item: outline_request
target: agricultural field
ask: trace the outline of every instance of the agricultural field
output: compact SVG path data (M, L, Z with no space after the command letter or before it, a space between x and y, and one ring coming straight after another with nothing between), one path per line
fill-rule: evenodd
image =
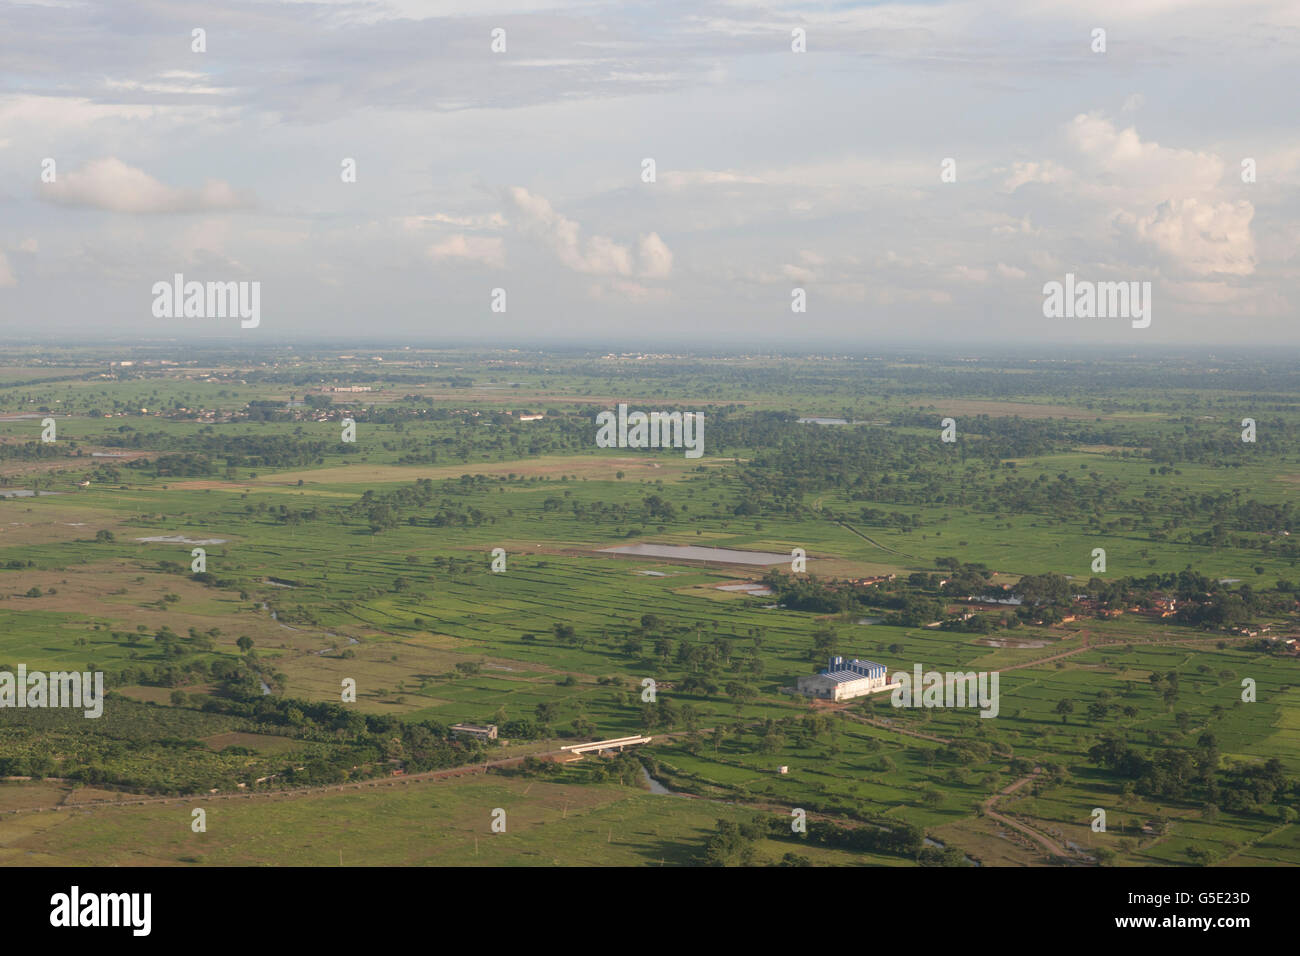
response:
M228 350L160 345L118 349L5 347L0 365L0 671L103 673L102 717L65 709L0 706L0 860L30 864L755 865L1300 865L1300 600L1300 371L1264 357L1217 358L1212 371L1185 356L1054 361L875 355L633 355L380 347L357 358L323 348ZM890 671L997 674L997 706L896 706L889 691L847 701L812 701L795 687L837 655L874 660ZM703 452L598 446L596 415L617 407L703 415ZM570 758L562 746L644 734L652 740L616 755ZM500 739L483 743L451 733L454 723L495 724ZM191 830L193 810L206 810L207 830Z

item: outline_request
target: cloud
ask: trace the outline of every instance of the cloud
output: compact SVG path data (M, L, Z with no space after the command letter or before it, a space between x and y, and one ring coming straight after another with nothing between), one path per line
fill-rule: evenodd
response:
M698 170L692 171L673 170L664 172L660 178L665 184L675 188L679 187L699 185L740 184L761 184L765 181L759 176L739 173L729 170Z
M638 242L638 259L640 263L641 275L648 278L666 278L671 274L673 262L673 254L657 233L653 232L640 238Z
M1238 184L1224 177L1227 165L1222 157L1209 152L1167 147L1141 137L1133 125L1122 129L1099 112L1079 114L1065 125L1065 140L1073 149L1079 165L1067 175L1068 187L1059 198L1078 212L1073 216L1080 236L1097 235L1105 227L1111 231L1108 241L1113 244L1117 233L1133 241L1127 255L1135 259L1130 268L1138 268L1145 252L1166 276L1253 275L1257 266L1256 242L1250 227L1256 211L1250 202L1239 198Z
M1255 210L1249 201L1204 202L1191 197L1162 202L1151 214L1126 220L1137 237L1153 246L1163 255L1186 271L1200 275L1214 274L1249 275L1255 271L1255 243L1249 227Z
M5 288L12 287L17 285L17 281L10 268L6 254L0 250L0 288Z
M481 229L500 229L508 225L505 219L498 211L487 215L472 215L460 216L438 213L430 215L403 216L400 221L405 228L414 230L432 224L452 225L464 228Z
M643 303L655 301L661 302L670 298L667 289L647 286L637 281L620 278L614 278L602 282L594 283L588 289L589 296L594 299L620 299Z
M1023 279L1027 277L1027 273L1019 268L999 262L996 267L999 275L1005 278L1016 279Z
M994 220L990 230L991 234L995 236L1021 236L1040 237L1044 230L1033 225L1028 215L1018 218L1012 219L1003 214L995 213L990 217Z
M1054 183L1070 177L1069 171L1050 161L1041 162L1015 162L1010 173L1003 182L1003 189L1008 192L1013 192L1024 185L1033 183L1044 184Z
M988 274L987 270L979 268L973 268L963 265L957 265L953 270L953 277L960 281L967 281L981 283L986 282L988 278Z
M470 236L463 234L455 234L431 246L428 250L429 256L436 261L455 259L477 262L496 267L502 267L504 263L504 243L502 238Z
M142 214L224 211L247 208L253 204L250 198L241 194L224 181L208 180L200 189L183 189L167 186L143 171L112 157L92 160L78 171L60 172L56 182L41 185L39 196L64 205L92 207L109 211Z
M1135 127L1117 129L1114 123L1099 113L1078 114L1066 127L1067 140L1080 153L1087 164L1097 171L1111 175L1129 185L1162 191L1165 199L1178 192L1201 191L1215 188L1222 178L1224 165L1220 158L1212 154L1164 147L1153 141L1142 141Z
M580 224L555 211L547 199L533 194L523 187L510 187L508 197L517 214L517 224L525 234L549 248L566 267L580 273L605 276L665 278L671 274L673 255L661 238L654 232L639 238L635 255L629 246L597 234L583 240Z

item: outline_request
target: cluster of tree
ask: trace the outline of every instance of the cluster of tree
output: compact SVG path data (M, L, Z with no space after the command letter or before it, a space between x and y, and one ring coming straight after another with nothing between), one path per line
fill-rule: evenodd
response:
M12 460L25 461L45 460L68 456L76 444L72 443L32 441L23 443L13 442L0 443L0 461Z
M758 843L765 839L801 842L844 850L901 856L929 865L964 866L963 854L953 848L926 847L924 830L915 826L893 822L887 827L872 824L846 825L829 821L818 821L803 833L794 833L788 820L777 815L739 822L719 820L716 831L706 840L700 861L709 866L747 866L756 863ZM787 854L781 865L801 865Z
M865 585L808 575L796 575L771 569L762 580L773 591L777 601L789 608L823 614L876 609L885 611L885 623L913 628L938 620L948 629L983 633L1001 627L1017 627L1026 623L1056 623L1069 613L1081 613L1086 601L1100 610L1135 607L1152 609L1163 599L1173 599L1176 608L1171 623L1217 630L1251 621L1265 614L1281 614L1294 608L1296 586L1280 579L1273 589L1258 590L1246 583L1234 590L1193 570L1109 579L1093 578L1084 584L1053 572L1025 576L1013 587L1005 591L995 585L990 571L981 564L962 564L951 558L938 558L936 564L949 570L948 578L917 571L904 578ZM962 601L968 598L1008 604L999 612L948 617L945 600Z
M788 608L822 614L846 612L867 609L886 609L885 623L905 627L922 626L943 617L944 601L902 582L883 583L879 585L857 586L845 582L825 579L812 575L796 575L773 569L764 574L763 583L772 590L777 602Z
M1221 755L1217 738L1208 731L1199 736L1193 751L1172 748L1159 750L1151 756L1129 745L1121 734L1107 733L1089 751L1089 760L1122 778L1134 781L1136 792L1155 798L1183 801L1198 800L1244 812L1258 812L1272 803L1292 807L1300 796L1300 782L1285 777L1281 762L1275 757L1258 764L1235 765L1225 770L1219 769Z
M323 463L326 454L356 454L360 452L355 444L305 438L280 432L270 435L243 432L239 433L203 429L197 432L174 433L168 432L143 432L131 429L126 432L102 436L99 441L106 446L129 449L158 450L166 453L157 460L181 456L176 462L165 464L170 469L185 467L187 462L194 468L202 459L211 463L225 459L227 469L244 468L291 468ZM127 467L151 469L155 465L147 459L135 459L126 463Z
M1257 459L1260 454L1276 455L1295 447L1300 438L1300 431L1282 419L1257 422L1255 444L1241 441L1241 428L1232 426L1204 428L1204 423L1187 424L1183 433L1166 433L1151 441L1149 457L1157 463L1201 463L1218 467L1243 465Z

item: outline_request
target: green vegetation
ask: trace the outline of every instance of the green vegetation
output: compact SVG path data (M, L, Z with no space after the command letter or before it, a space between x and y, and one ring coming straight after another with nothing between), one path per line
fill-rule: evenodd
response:
M383 364L304 349L256 356L158 349L121 354L10 352L2 364L19 369L40 357L45 374L0 382L0 493L43 492L0 499L0 669L103 670L110 696L98 721L64 710L0 709L0 777L0 796L17 805L91 789L101 797L294 792L265 809L283 822L259 859L215 835L206 851L184 851L186 834L142 838L159 860L331 862L303 849L323 813L347 827L378 806L429 852L388 840L384 862L470 862L469 835L486 830L491 788L544 787L560 806L595 799L584 841L615 816L655 830L636 850L562 847L578 830L548 802L512 852L484 847L482 861L937 865L1049 862L1049 842L1077 861L1131 864L1300 863L1300 682L1292 637L1299 632L1300 373L1284 361L1216 359L1214 372L1180 358L1095 362L912 362L897 358L610 358L552 354L379 351ZM792 688L834 654L870 658L896 670L1001 671L1000 712L892 707L887 694L837 707L812 706ZM705 458L686 460L680 450L596 449L594 413L615 404L705 412ZM633 542L808 554L808 575L783 563L764 567L612 555L601 549ZM637 757L548 760L561 744L642 733L656 737ZM76 860L85 824L54 822L22 838L63 861ZM457 850L438 851L415 792L467 822ZM148 831L164 811L149 806L93 810L106 832ZM487 763L488 775L370 789L369 784ZM458 722L495 723L506 745L472 743L449 730ZM640 759L659 782L696 799L644 794ZM1258 443L1240 441L1241 418L1258 420ZM957 442L939 441L940 418L957 419ZM56 416L58 441L39 441L43 416ZM817 426L797 420L834 415L858 424ZM0 830L29 826L23 813L0 816ZM790 831L794 808L808 812L807 834ZM357 442L340 442L342 418L357 422ZM1107 832L1089 829L1095 807L1107 809ZM506 572L491 571L494 548L505 550ZM766 584L769 595L720 588Z

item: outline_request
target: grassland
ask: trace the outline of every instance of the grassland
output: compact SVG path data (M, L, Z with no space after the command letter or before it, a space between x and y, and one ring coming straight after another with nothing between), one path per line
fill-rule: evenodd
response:
M1100 390L1084 373L942 369L920 376L908 362L764 358L600 360L589 357L383 352L383 367L323 354L165 366L144 350L129 369L72 355L55 382L16 372L0 380L0 490L37 489L47 494L0 500L0 668L103 670L114 693L98 726L0 715L0 753L12 776L49 777L0 784L0 831L0 858L43 863L308 863L535 865L695 863L717 822L806 809L817 820L918 827L985 864L1047 863L1043 845L983 815L989 800L1039 767L1035 779L993 805L1086 863L1103 847L1119 865L1185 865L1202 860L1263 865L1300 864L1300 832L1284 813L1292 792L1238 810L1139 794L1089 756L1108 733L1152 753L1187 750L1212 733L1224 774L1276 758L1292 781L1300 771L1300 706L1295 657L1266 652L1253 638L1134 615L1016 628L1014 646L990 647L985 634L861 621L863 615L794 610L718 587L763 576L760 568L614 556L600 549L640 541L809 555L808 573L827 579L937 572L943 559L990 568L996 585L1051 571L1087 582L1094 548L1106 549L1108 578L1195 571L1265 589L1298 576L1291 536L1249 525L1240 505L1287 506L1300 474L1300 388L1275 378L1265 393L1246 370L1185 377L1157 364L1123 368ZM501 754L548 753L561 743L651 731L657 738L643 755L678 798L597 779L592 758L556 774L497 774L343 791L274 793L301 766L400 768L411 747L292 721L238 695L239 674L267 683L275 701L338 702L344 680L356 681L355 712L406 727L476 721L529 728ZM815 635L829 629L841 652L904 668L1001 671L1001 714L864 705L818 709L787 690L820 665ZM617 401L704 410L707 455L594 448L591 415ZM813 864L903 865L898 854L795 845ZM131 790L179 803L86 807L85 791L126 795ZM191 833L188 813L214 790L235 798L212 803L207 833ZM1261 421L1261 444L1242 452L1237 421L1249 413ZM175 536L205 543L206 574L192 573L192 542L140 540ZM1295 607L1266 617L1278 636L1297 631ZM799 426L799 416L829 415L874 425ZM958 416L960 444L940 445L938 419ZM757 858L773 863L793 846L765 838ZM506 835L488 830L488 813L500 805L512 819ZM647 709L639 691L649 677L668 706ZM374 393L322 393L321 383L372 385ZM59 440L41 448L41 418L55 417ZM1173 673L1178 693L1168 700L1149 681ZM341 417L356 418L357 443L339 442ZM1106 833L1089 829L1095 807L1108 809ZM532 423L504 417L506 409L546 414ZM1243 677L1255 681L1256 702L1241 701ZM495 548L506 551L506 573L490 570Z

